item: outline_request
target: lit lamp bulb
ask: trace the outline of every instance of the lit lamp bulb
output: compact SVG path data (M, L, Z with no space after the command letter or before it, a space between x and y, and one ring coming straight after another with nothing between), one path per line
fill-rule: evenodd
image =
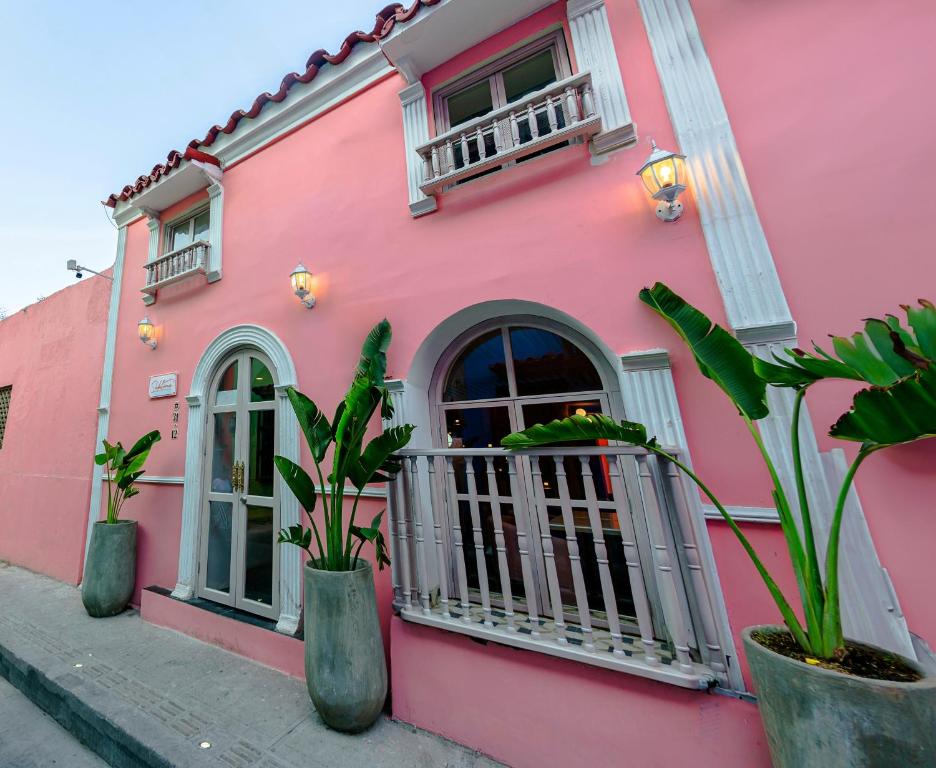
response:
M311 294L312 280L312 275L301 262L300 262L290 275L293 292L308 309L314 308L316 301L315 297Z
M138 324L138 334L141 342L147 345L152 349L155 350L157 346L157 342L155 338L155 327L146 315Z
M662 221L674 221L682 215L683 205L676 199L686 188L686 178L685 156L658 148L651 138L652 151L646 162L637 173L641 178L647 190L653 199L659 201L655 212Z

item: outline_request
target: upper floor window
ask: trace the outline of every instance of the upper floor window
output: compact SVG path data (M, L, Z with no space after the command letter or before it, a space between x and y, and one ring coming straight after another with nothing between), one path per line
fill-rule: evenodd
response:
M12 389L11 385L0 388L0 448L2 448L6 424L8 415Z
M434 95L437 137L416 149L424 164L424 180L420 188L424 194L434 194L450 186L525 160L595 134L601 130L601 119L596 110L589 72L573 76L562 30L557 31L506 55L437 91Z
M204 209L178 222L170 224L167 228L164 251L167 253L179 250L199 241L207 241L209 236L209 211Z

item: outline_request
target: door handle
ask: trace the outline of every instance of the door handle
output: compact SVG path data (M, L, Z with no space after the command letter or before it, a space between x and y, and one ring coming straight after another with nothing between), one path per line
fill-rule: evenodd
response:
M244 462L240 461L235 461L232 467L232 492L244 491L244 473L245 469Z

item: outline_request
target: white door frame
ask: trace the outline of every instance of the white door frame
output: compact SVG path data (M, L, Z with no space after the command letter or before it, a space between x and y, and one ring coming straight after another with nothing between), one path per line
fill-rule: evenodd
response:
M199 525L203 487L202 468L205 450L205 402L214 374L223 360L238 349L255 349L270 359L277 394L276 401L277 426L276 453L299 463L299 427L285 390L297 384L295 367L287 348L277 336L268 330L256 325L239 325L222 332L209 344L196 367L187 401L189 407L186 441L185 477L177 584L172 594L175 598L190 600L195 594L199 545ZM280 553L280 572L279 577L280 611L276 627L277 631L291 635L297 631L300 617L302 564L298 548L282 546ZM280 477L279 481L280 523L284 528L299 523L299 504Z

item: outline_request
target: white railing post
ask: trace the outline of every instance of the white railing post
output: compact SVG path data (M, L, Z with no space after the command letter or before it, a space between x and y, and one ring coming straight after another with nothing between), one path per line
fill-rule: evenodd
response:
M461 619L466 622L471 622L470 608L464 550L457 490L453 460L453 456L446 456L446 463L447 491L446 497L450 523L452 527L454 552L455 552L459 599L459 607L461 611Z
M516 631L513 607L513 602L502 517L501 510L501 503L493 457L487 455L485 459L487 471L488 488L494 533L499 578L504 604L504 611L508 630Z
M534 490L534 511L539 525L542 551L545 565L548 589L556 633L556 640L559 644L567 642L562 600L554 549L551 532L539 456L533 455L530 459Z
M434 538L436 547L440 597L440 607L443 617L450 618L448 588L449 566L449 560L447 556L443 528L445 510L444 497L444 490L440 489L439 485L444 479L444 471L440 477L436 477L436 456L427 456L430 488L430 501L433 520Z
M430 598L426 563L425 540L423 534L423 524L419 485L418 480L418 456L413 455L407 463L404 459L404 465L407 477L411 515L412 514L415 543L415 559L419 600L424 614L428 615L430 611Z

